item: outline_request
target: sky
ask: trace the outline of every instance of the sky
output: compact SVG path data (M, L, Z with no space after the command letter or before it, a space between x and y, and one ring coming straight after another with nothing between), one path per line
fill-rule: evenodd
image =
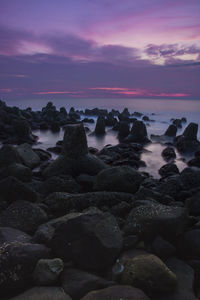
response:
M62 98L68 97L87 98L110 98L171 98L200 99L200 0L73 0L0 0L0 99L13 99L41 97Z

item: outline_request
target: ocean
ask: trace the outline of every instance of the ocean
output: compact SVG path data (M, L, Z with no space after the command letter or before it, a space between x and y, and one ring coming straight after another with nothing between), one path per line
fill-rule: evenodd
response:
M58 109L63 106L68 110L73 106L75 109L84 110L87 108L105 108L109 110L114 109L121 111L126 107L128 108L131 113L137 111L149 116L155 122L146 122L148 135L154 134L159 135L163 134L171 123L171 119L186 117L188 122L182 127L184 128L178 130L178 135L182 133L184 129L190 122L194 122L200 124L200 100L194 100L186 99L182 100L170 99L123 99L119 98L115 99L98 99L75 98L71 99L26 99L18 101L14 100L6 101L7 105L23 108L32 107L33 110L40 110L51 100ZM147 167L140 168L141 171L145 171L151 173L154 177L159 178L158 169L166 163L162 158L161 153L165 146L157 143L152 143L145 147L149 152L142 154L142 158L146 163ZM106 145L110 144L115 146L118 142L117 133L111 130L111 128L107 128L106 136L99 137L87 135L88 146L94 147L100 150ZM46 149L55 145L57 141L63 138L64 131L62 130L58 133L53 133L49 130L45 131L36 130L34 133L39 136L39 144L34 147ZM176 150L177 157L175 161L180 171L187 166L186 163L191 157L182 157ZM95 124L85 124L92 131L94 130ZM198 132L198 139L200 139L200 129ZM93 118L96 119L95 115Z

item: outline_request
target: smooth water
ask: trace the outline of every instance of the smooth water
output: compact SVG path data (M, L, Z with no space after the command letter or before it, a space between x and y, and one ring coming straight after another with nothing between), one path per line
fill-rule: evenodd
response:
M171 118L180 118L185 117L187 118L187 122L182 129L179 129L177 134L181 134L186 126L191 122L194 122L200 124L200 100L194 100L156 99L157 100L149 99L79 99L75 98L73 99L56 99L55 101L48 99L34 99L18 101L7 101L7 104L13 106L18 106L21 108L32 107L33 110L39 110L46 105L48 101L52 101L58 109L63 106L68 110L73 106L75 109L84 110L87 108L105 108L109 110L113 109L117 109L121 111L126 107L128 108L130 112L139 111L146 115L155 122L146 122L148 135L154 134L159 135L163 134L171 122ZM166 163L161 156L162 151L166 146L157 143L153 143L145 147L151 152L142 154L142 158L148 166L140 169L149 172L154 176L158 178L158 169ZM117 133L111 130L111 128L107 128L107 132L105 136L99 137L87 135L88 145L96 148L101 149L108 144L114 145L118 143ZM62 130L58 133L53 133L49 130L45 131L36 130L34 133L39 136L40 145L35 146L45 149L49 147L55 146L56 142L63 138L64 131ZM179 153L176 152L177 156L175 163L181 171L186 165ZM86 122L85 126L89 127L92 132L94 130L95 124L87 124ZM198 135L198 139L200 139L200 129Z

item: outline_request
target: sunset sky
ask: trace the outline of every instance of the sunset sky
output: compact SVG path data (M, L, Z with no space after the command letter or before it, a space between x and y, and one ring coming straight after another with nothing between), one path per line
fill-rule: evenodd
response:
M0 0L0 99L14 99L39 97L70 98L75 97L82 98L93 97L172 98L200 99L200 0L76 0Z

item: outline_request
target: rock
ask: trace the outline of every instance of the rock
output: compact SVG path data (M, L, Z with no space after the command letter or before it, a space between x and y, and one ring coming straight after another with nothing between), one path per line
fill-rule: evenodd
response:
M200 156L198 156L194 158L189 161L188 161L187 165L188 163L188 166L191 166L192 168L192 166L200 168Z
M170 137L175 137L177 132L177 126L173 124L171 124L171 126L170 124L168 128L165 132L164 135Z
M128 136L130 132L129 127L130 127L128 122L122 121L123 122L119 122L119 124L118 135L119 139L123 139L127 137Z
M198 188L200 185L200 169L195 167L191 167L189 168L185 168L180 174L180 180L182 184L184 190L189 190L194 188Z
M81 194L56 193L49 195L44 201L48 208L51 213L56 216L62 216L70 212L71 210L80 211L90 207L96 207L100 208L104 206L111 207L121 203L123 201L132 202L133 195L128 193L110 192L106 192L92 192Z
M116 286L107 288L99 291L94 291L89 293L84 297L80 299L83 300L103 300L107 299L120 300L124 299L137 300L150 300L142 291L136 288L124 285L118 285Z
M43 244L48 245L54 234L55 229L50 224L46 223L47 224L43 224L38 227L32 239L35 243Z
M149 295L160 293L170 293L174 291L177 285L177 279L175 274L157 257L154 255L149 254L145 255L139 255L134 258L129 260L126 264L122 276L122 284L131 285L141 289Z
M162 152L162 154L163 158L167 161L172 160L175 158L176 158L176 154L174 150L174 148L170 147L165 148Z
M31 201L33 202L37 200L37 194L32 188L25 184L20 181L14 177L12 176L10 176L0 181L0 189L2 198L9 203L14 201L15 200L24 200Z
M142 120L145 121L149 122L150 120L148 116L144 116L143 115Z
M45 286L52 285L58 280L59 276L63 270L64 266L63 262L61 259L57 258L53 259L40 259L37 263L35 268L33 274L34 283L39 286L41 285Z
M182 123L181 119L175 119L174 121L173 119L173 124L178 128L182 128Z
M1 149L0 150L0 169L3 168L4 168L16 163L20 163L21 161L19 156L16 150L17 149L13 147L15 146L9 145L3 145Z
M24 165L32 169L40 164L40 159L38 155L34 152L29 144L22 144L18 146L17 149L18 154Z
M76 213L67 215L65 221L55 229L54 235L51 241L51 245L57 256L62 258L66 261L72 260L79 266L88 270L101 270L106 268L114 262L122 247L122 236L116 221L112 215L100 213L99 211L95 212L90 211L83 213Z
M146 143L148 143L150 142L147 136L147 132L145 124L141 121L138 121L138 120L134 122L132 128L131 127L131 132L127 137L125 140L127 142Z
M103 116L99 116L96 123L95 131L94 131L96 135L101 135L105 134L105 118Z
M186 200L185 204L189 211L189 214L195 216L200 216L200 191L198 192L191 197L187 199Z
M31 237L27 234L26 233L16 229L8 227L0 227L0 246L2 246L4 244L8 244L14 242L29 243L31 239Z
M81 174L77 177L76 178L77 182L80 184L83 192L88 192L93 191L93 187L95 179L95 176L91 176L86 174Z
M158 235L160 235L168 240L176 239L179 235L183 233L186 227L188 220L187 210L185 208L168 206L153 202L148 204L133 208L127 218L125 223L124 230L125 234L136 234L148 240L154 238Z
M15 133L17 137L18 144L27 143L33 144L36 140L36 138L32 135L30 126L26 120L22 120L18 119L20 120L14 120L12 123Z
M176 248L170 243L162 238L163 237L157 236L154 240L151 246L152 253L161 258L162 259L164 259L169 258L169 257L174 255L176 251Z
M64 272L62 274L62 286L65 292L65 293L69 294L72 298L73 299L79 299L84 296L89 292L100 289L106 288L110 286L115 285L115 283L111 281L109 281L95 275L81 270L69 268L69 269L65 268Z
M176 165L177 164L171 163L167 164L166 164L161 167L158 171L162 178L163 177L167 177L175 174L179 174L179 170Z
M17 297L12 298L9 300L72 300L63 290L62 288L58 287L34 287L17 296Z
M32 178L32 171L27 167L21 164L19 164L15 163L15 164L10 165L0 170L0 179L6 178L7 177L12 176L23 182L30 182Z
M186 128L181 136L178 136L176 139L176 143L177 149L181 152L194 152L200 149L200 142L197 140L198 124L194 123L190 123Z
M0 291L1 295L7 295L15 292L19 292L23 290L31 283L32 277L32 273L34 269L36 262L41 258L47 257L49 254L49 249L42 245L17 242L9 244L5 244L0 247L0 254L1 252L0 259Z
M77 193L80 191L80 187L78 183L72 177L68 175L63 176L57 177L58 176L51 177L45 180L42 184L39 191L40 191L40 193L46 196L54 192L60 192Z
M166 177L160 184L157 190L163 197L163 195L165 196L172 197L172 201L178 196L180 192L183 188L182 182L180 176L178 175L174 175L172 176Z
M34 233L34 232L38 227L41 224L46 222L47 220L47 216L45 212L37 205L33 203L28 202L28 201L19 200L14 202L13 202L7 209L0 214L0 226L10 227L18 229L30 234Z
M200 257L200 230L198 229L193 229L195 230L190 230L186 232L185 233L180 239L178 245L179 245L178 249L181 256L187 259L199 259Z
M194 279L194 270L188 265L182 261L178 259L174 258L171 258L166 261L166 265L170 268L171 271L173 271L177 278L177 283L178 281L177 287L175 291L169 295L164 295L158 296L153 299L158 300L197 300L194 293L193 289Z
M96 177L94 188L95 190L104 191L126 192L130 193L134 193L138 190L141 183L143 179L142 175L137 171L135 169L128 166L120 166L118 167L112 167L101 171Z
M54 122L52 123L50 128L52 132L59 132L60 131L60 127L59 122Z
M91 175L95 175L107 166L101 161L94 156L88 153L88 149L86 137L84 128L82 123L77 125L70 125L66 126L65 131L63 143L63 147L62 154L52 163L44 171L44 176L49 177L56 176L62 174L69 174L73 176L76 176L82 173Z
M39 157L41 161L46 161L50 159L51 159L52 155L48 152L42 149L36 149L34 148L33 150Z

